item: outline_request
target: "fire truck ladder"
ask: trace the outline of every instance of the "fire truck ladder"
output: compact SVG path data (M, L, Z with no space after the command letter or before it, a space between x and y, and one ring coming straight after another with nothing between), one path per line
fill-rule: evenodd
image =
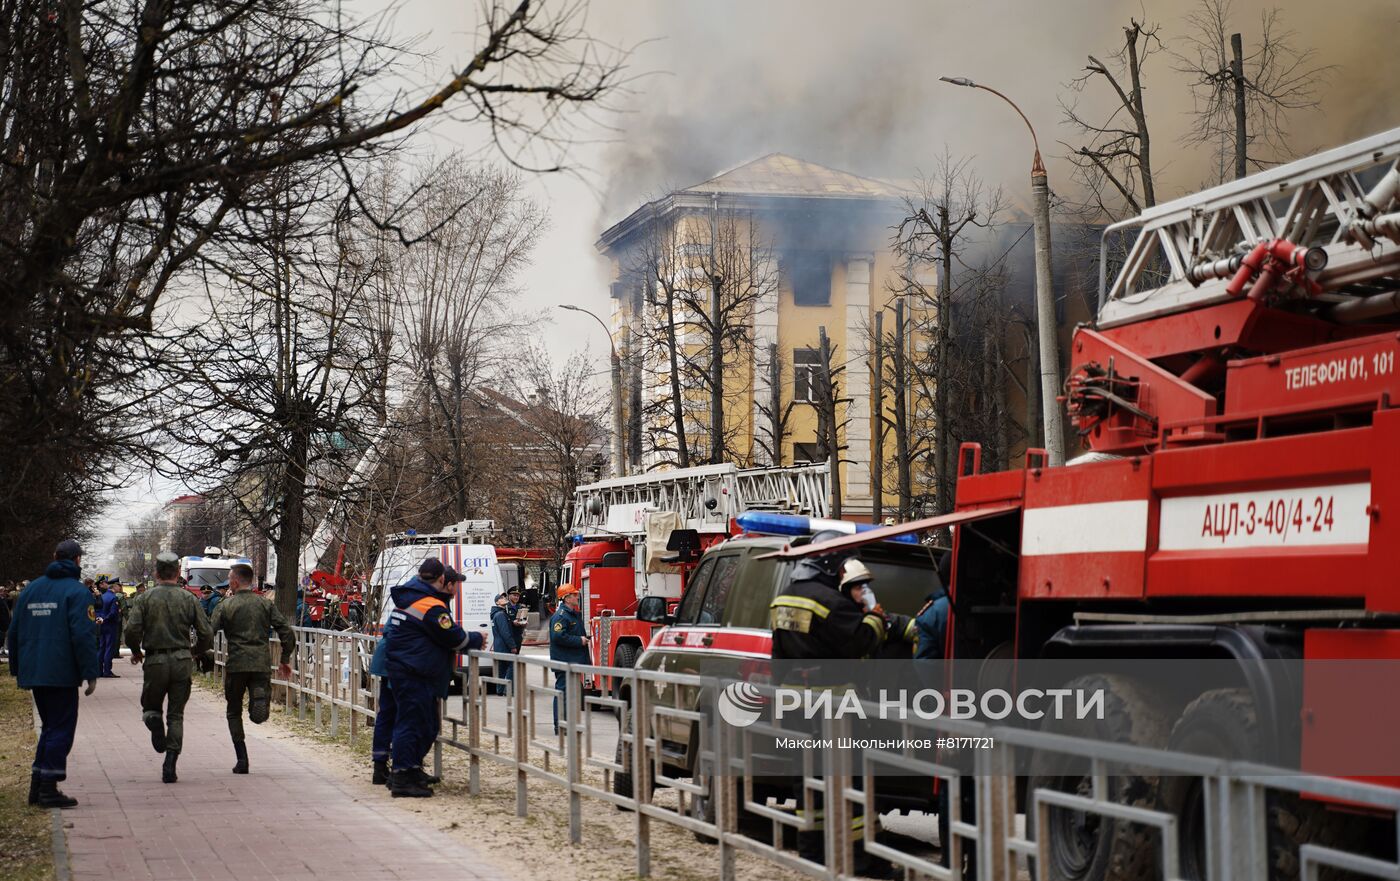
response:
M819 517L828 517L829 493L827 464L745 469L726 463L608 479L577 488L574 522L575 533L640 532L640 525L609 523L609 512L621 506L679 513L689 528L712 532L727 531L730 519L746 510L780 511Z
M1135 218L1106 227L1102 240L1099 267L1099 326L1106 327L1212 304L1240 296L1245 279L1265 260L1297 270L1286 275L1283 290L1302 291L1323 316L1340 323L1361 322L1400 312L1400 138L1400 129L1396 129L1152 208ZM1107 283L1109 263L1122 267L1109 287ZM1131 244L1123 255L1123 241L1130 236Z

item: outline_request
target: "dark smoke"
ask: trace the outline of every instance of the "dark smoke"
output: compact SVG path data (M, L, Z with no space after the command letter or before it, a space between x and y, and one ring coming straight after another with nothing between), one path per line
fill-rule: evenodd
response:
M954 155L975 155L978 174L1020 200L1029 166L1029 137L1012 111L987 94L937 83L940 74L964 75L1000 88L1020 103L1037 127L1057 191L1071 187L1060 142L1077 137L1062 121L1058 101L1091 52L1104 60L1121 44L1121 27L1131 16L1159 23L1167 44L1183 34L1193 1L1061 0L1055 3L796 0L678 2L603 4L595 8L595 25L624 22L628 31L659 39L639 52L636 68L660 72L639 82L614 144L605 151L605 224L615 221L658 192L689 185L774 150L867 176L907 180L932 169L945 144ZM1236 1L1234 22L1249 46L1263 8L1276 5L1298 44L1316 49L1318 63L1335 65L1318 110L1294 114L1291 143L1299 156L1400 124L1393 88L1400 79L1400 54L1392 50L1400 5L1392 0L1362 0L1346 3ZM1163 201L1196 188L1209 172L1209 155L1180 146L1191 103L1186 81L1166 52L1148 62L1147 101ZM1093 107L1107 95L1100 89L1083 95L1083 107Z

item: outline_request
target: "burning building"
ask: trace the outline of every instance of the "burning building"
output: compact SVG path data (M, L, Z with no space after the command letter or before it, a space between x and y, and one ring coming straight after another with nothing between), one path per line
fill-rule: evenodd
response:
M628 471L725 460L748 466L823 461L833 454L827 428L834 412L845 513L859 517L872 513L872 448L877 426L871 351L877 312L889 339L898 319L915 327L908 310L920 309L927 297L898 297L917 279L891 247L893 230L905 215L906 193L898 186L775 153L644 204L602 234L596 247L611 261L612 330L624 363ZM906 388L909 419L928 418L927 387L913 388ZM888 443L883 457L887 470L893 470L894 444ZM921 342L908 332L903 341L911 354ZM887 500L895 490L889 480L882 482Z

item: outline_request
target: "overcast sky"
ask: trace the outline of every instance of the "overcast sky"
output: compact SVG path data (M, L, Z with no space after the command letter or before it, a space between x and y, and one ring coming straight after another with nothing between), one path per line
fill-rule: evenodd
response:
M1030 157L1027 136L1010 110L987 94L937 83L939 75L961 75L997 87L1017 99L1037 128L1055 189L1070 188L1061 141L1074 142L1058 104L1091 52L1105 59L1122 43L1121 28L1131 16L1160 24L1160 36L1169 43L1186 33L1191 0L1061 0L1057 2L908 0L592 0L588 29L611 46L636 47L628 63L632 80L570 154L572 173L531 178L526 186L551 221L524 279L523 309L556 316L555 303L573 302L606 316L609 309L604 265L592 246L601 230L649 198L776 150L860 174L907 179L929 169L945 147L954 155L973 155L975 171L1018 203L1024 195ZM1319 93L1321 108L1294 118L1292 143L1303 154L1400 124L1390 92L1400 79L1400 56L1385 44L1400 20L1394 0L1363 0L1341 5L1299 0L1236 0L1234 22L1250 47L1266 5L1280 7L1283 26L1299 33L1294 42L1317 48L1319 63L1339 65ZM403 0L393 18L393 29L425 55L403 78L416 95L441 82L472 52L479 6L469 0ZM1181 145L1192 97L1169 52L1148 60L1146 95L1163 200L1198 188L1210 165L1207 152ZM108 545L127 520L153 510L182 487L143 480L119 497L99 531ZM543 325L540 336L559 357L586 346L594 356L606 351L602 330L591 322ZM442 119L414 144L424 155L462 149L484 158L479 131ZM1098 87L1079 96L1085 110L1100 106L1104 91ZM372 0L357 0L360 9L375 10Z

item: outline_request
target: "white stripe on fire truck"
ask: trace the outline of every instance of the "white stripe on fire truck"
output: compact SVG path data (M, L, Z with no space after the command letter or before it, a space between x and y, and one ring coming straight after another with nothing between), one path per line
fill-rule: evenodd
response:
M1145 499L1112 501L1025 509L1023 520L1021 554L1025 556L1041 556L1077 553L1144 552L1147 544L1148 503Z

